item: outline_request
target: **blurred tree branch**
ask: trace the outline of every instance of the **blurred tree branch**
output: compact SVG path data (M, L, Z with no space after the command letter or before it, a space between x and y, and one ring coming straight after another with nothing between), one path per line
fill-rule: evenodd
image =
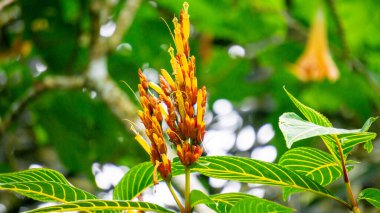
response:
M138 8L141 3L141 0L128 0L125 4L125 5L123 9L120 14L116 24L117 27L115 32L111 38L108 46L112 49L116 48L122 39L123 35L128 31L130 26L131 26L133 19Z
M297 37L301 40L306 40L307 36L307 29L294 18L292 14L292 2L291 0L287 0L285 6L285 10L282 14L286 22L288 27L287 36L288 38Z
M116 28L114 33L111 37L107 38L101 36L98 36L94 45L92 54L94 58L102 57L108 52L114 50L120 42L125 33L129 30L129 28L133 22L135 14L141 3L141 0L127 0L116 22ZM106 22L107 17L100 16L100 22ZM99 32L94 32L98 35L99 35ZM101 9L103 8L98 8Z
M346 39L345 34L342 23L338 15L336 10L336 6L334 0L326 0L328 8L330 9L332 16L336 24L337 30L338 35L340 39L342 47L342 56L344 60L346 60L348 59L350 54L348 46Z
M115 34L109 38L102 37L99 33L99 25L95 23L96 28L92 36L94 42L88 67L84 74L79 76L56 76L46 77L42 80L33 84L20 99L16 100L11 106L7 113L3 116L3 120L0 120L0 137L29 103L45 92L56 89L63 89L67 90L72 89L79 89L85 87L87 87L97 92L98 96L102 99L117 118L122 122L126 118L133 120L137 117L135 106L128 96L124 93L111 77L108 72L107 65L107 53L112 50L120 43L123 36L128 30L132 23L136 12L142 0L127 0L118 19ZM101 13L102 7L98 7L98 13ZM4 1L0 6L0 11L2 5L6 5ZM129 125L125 125L126 129L129 129ZM95 3L99 3L99 1L95 1ZM106 17L109 15L104 15L102 16ZM100 20L95 20L93 21L97 22Z

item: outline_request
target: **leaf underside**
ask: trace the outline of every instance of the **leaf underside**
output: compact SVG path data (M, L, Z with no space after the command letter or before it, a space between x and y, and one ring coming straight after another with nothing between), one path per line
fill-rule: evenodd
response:
M294 113L285 113L280 116L279 122L279 126L284 135L288 149L296 142L304 139L313 137L317 136L336 135L344 134L357 133L361 132L361 129L353 130L348 130L322 126L304 120Z

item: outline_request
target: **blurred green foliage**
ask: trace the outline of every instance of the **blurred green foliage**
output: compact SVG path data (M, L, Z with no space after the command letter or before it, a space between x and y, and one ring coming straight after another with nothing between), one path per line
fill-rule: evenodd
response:
M380 109L380 22L379 1L373 0L328 0L322 1L280 0L215 0L203 1L189 0L192 27L191 38L191 49L197 60L197 73L199 84L207 86L210 110L214 100L227 99L232 102L238 112L248 100L254 100L248 113L244 112L242 116L257 127L265 123L272 123L276 133L271 143L278 147L278 157L285 151L285 144L277 126L279 114L293 109L282 89L284 85L304 103L326 114L339 126L346 128L358 127L367 117L379 115ZM100 30L107 22L116 23L128 1L99 0L57 0L53 1L21 0L11 2L0 9L0 122L10 113L14 103L20 102L28 90L48 77L61 76L84 76L88 72L98 40L105 38L99 35ZM11 123L0 136L0 172L25 169L32 163L47 164L36 155L24 162L25 154L44 148L53 148L60 158L55 163L63 166L64 170L71 174L84 173L91 179L91 166L93 162L114 162L130 166L148 159L126 128L127 121L118 119L112 112L114 108L131 106L110 106L90 87L71 89L49 90L30 99L22 110L11 119ZM171 19L183 5L181 0L140 1L130 27L123 35L119 45L104 52L110 77L138 107L133 92L122 81L126 81L135 92L138 81L137 72L139 67L157 70L164 68L171 71L167 49L173 43L166 22L171 26ZM300 82L289 70L289 66L297 60L303 50L313 15L320 3L324 9L327 17L329 45L333 57L342 75L337 82ZM372 160L367 175L362 178L362 185L375 184L370 178L380 161L378 155ZM244 48L245 55L232 57L228 50L235 44ZM374 131L378 132L379 124L375 123ZM363 158L359 149L358 159ZM343 34L338 30L341 25ZM41 70L41 64L47 68Z

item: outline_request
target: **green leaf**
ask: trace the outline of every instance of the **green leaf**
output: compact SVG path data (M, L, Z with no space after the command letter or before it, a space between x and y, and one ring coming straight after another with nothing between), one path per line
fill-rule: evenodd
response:
M329 197L343 203L345 202L334 196L325 188L309 178L298 173L278 165L247 158L227 156L210 156L206 157L201 157L197 163L191 168L191 172L197 172L210 177L237 181L251 183L255 183L288 187L312 192ZM153 167L149 161L133 168L126 174L115 188L114 195L114 199L123 200L129 200L135 197L148 187L153 185L152 176L153 178ZM172 167L173 176L175 176L184 173L182 165L178 162L173 162Z
M288 187L284 187L283 190L283 201L287 201L289 197L293 194L301 191L301 190Z
M373 150L372 140L376 137L376 133L368 132L367 132L370 127L372 123L376 121L378 117L370 117L365 123L361 129L361 134L349 135L341 137L340 140L342 143L343 155L348 155L353 148L355 146L361 143L365 143L364 147L367 151L369 153Z
M145 162L133 167L129 170L115 187L113 194L113 198L116 200L130 200L138 195L146 188L153 184L153 167L151 162Z
M48 169L31 169L19 172L0 174L0 189L12 191L31 198L35 200L47 202L51 201L60 202L66 202L80 200L91 199L95 199L95 196L83 190L77 188L73 186L65 179L63 175L56 171Z
M153 172L154 168L151 162L144 162L134 167L129 170L115 187L114 189L113 198L116 200L131 200L137 196L147 188L153 185ZM180 174L184 174L184 169L180 162L172 162L172 175L175 176ZM161 177L158 178L161 180Z
M362 132L367 132L371 126L378 118L379 117L370 117L365 123L362 128L361 127Z
M295 105L306 118L311 122L318 125L328 127L332 127L332 125L330 121L323 115L315 110L303 104L294 97L291 93L287 91L285 87L284 88L284 89L287 94L292 101Z
M342 144L343 154L346 155L353 149L353 147L361 143L366 143L364 146L369 153L372 149L372 140L376 137L376 133L366 132L370 126L377 118L369 118L361 129L351 130L339 129L337 128L320 126L304 120L294 113L284 113L279 120L279 126L285 138L288 148L292 147L292 144L300 140L312 137L319 136L330 136L326 139L330 141L336 143L334 138L330 135L337 135L338 139Z
M97 200L88 200L84 201L80 201L63 204L27 211L26 213L32 213L59 212L82 211L110 212L111 211L131 210L152 211L162 213L173 213L173 211L168 210L158 205L145 202L123 201L98 200Z
M367 150L368 153L372 152L373 148L373 145L371 140L368 140L370 141L365 142L364 146L363 146L365 150Z
M314 148L308 147L299 147L288 151L279 159L279 164L289 169L293 170L310 178L315 181L320 185L325 186L329 184L338 178L342 176L342 171L341 164L335 161L333 157L329 154L320 150Z
M230 213L239 213L243 212L260 213L290 213L294 211L291 208L263 199L255 197L254 198L250 198L244 199L240 201L234 206L231 208Z
M343 154L345 155L349 154L353 147L361 143L365 143L364 147L367 151L369 153L373 150L372 141L376 136L376 133L371 132L367 132L370 127L374 121L376 121L378 117L370 117L365 123L361 129L360 134L352 134L344 136L343 136L339 138L342 144Z
M234 205L240 201L244 199L251 198L255 197L253 196L248 194L240 193L227 193L223 194L219 194L211 195L210 198L214 201L216 205L207 205L211 208L216 211L221 213L228 212L229 212Z
M294 97L291 93L287 91L285 87L284 88L284 89L287 94L294 104L306 118L309 121L315 124L322 126L328 127L332 127L332 125L330 121L323 115L315 110L303 104ZM335 160L335 161L340 162L340 156L338 148L335 140L333 136L329 135L325 135L320 137L322 138L322 139L329 151L333 156Z
M317 149L309 147L298 147L290 150L283 154L279 161L279 165L281 165L289 169L293 170L310 178L315 181L322 186L326 186L337 179L342 176L342 171L340 163L335 161L332 155ZM283 190L284 201L292 194L301 191L293 188L286 187Z
M193 208L195 206L201 204L211 205L215 204L213 200L207 195L201 191L199 190L192 190L190 196L191 207Z
M362 190L360 194L359 195L358 200L366 199L364 200L366 200L374 206L380 209L380 190L378 189L372 188L368 188L363 190Z
M279 126L285 138L286 142L288 148L291 148L292 144L296 142L304 139L313 137L317 136L330 135L337 135L341 134L358 133L362 131L360 129L352 130L341 129L330 127L321 126L304 120L294 113L285 113L280 116L279 122Z
M314 133L308 133L307 130L303 133L299 132L300 136L297 136L297 132L290 131L285 133L282 129L289 148L295 141L307 138L306 136L311 137L316 136L320 136L324 142L326 146L332 155L336 162L340 162L340 156L338 147L336 139L340 140L342 144L342 147L345 158L355 145L362 143L366 143L365 148L369 153L372 149L371 141L376 137L375 133L366 132L372 124L377 118L373 117L369 118L360 130L346 130L333 128L329 120L324 116L318 112L307 106L306 106L299 101L290 93L284 88L286 92L295 105L307 119L307 120L316 125L326 128L322 130L316 127L309 124L305 123L305 125L309 125L309 128L316 128L321 133L315 132L315 129L309 129ZM296 115L290 115L289 118L291 122L293 122L297 125L302 125L299 120L300 118ZM321 134L325 131L330 132L330 134ZM295 126L289 126L292 127L290 130L297 127ZM302 131L302 127L300 127L300 131ZM280 129L281 127L281 120L280 122ZM289 121L289 120L285 119L285 121ZM348 135L344 135L348 133Z
M19 183L31 181L41 181L54 182L66 184L70 184L68 182L62 174L54 170L42 168L38 168L36 169L31 169L23 171L10 173L4 173L0 174L0 183L6 183L19 182Z
M114 193L114 199L131 199L135 197L148 187L153 186L153 167L151 162L146 162L132 168L122 179L115 188ZM250 195L237 193L217 195L213 195L209 197L202 192L194 189L191 193L191 202L193 206L200 204L204 204L218 212L229 212L225 210L230 209L233 205L240 200L245 198L249 198L254 197ZM211 157L202 157L198 164L194 165L191 171L194 172L198 172L203 173L205 164L211 164L206 160ZM173 162L173 166L172 171L174 176L184 173L183 166L178 162ZM246 158L249 164L251 159Z
M332 198L340 202L345 203L344 201L334 196L325 188L309 178L279 165L242 157L224 156L209 156L207 157L201 157L196 165L192 169L192 171L198 172L204 175L215 178L238 181L241 182L275 185L285 187L289 187L306 191L308 191Z
M255 202L257 202L258 206L260 205L265 208L269 208L288 209L291 213L291 209L289 208L273 202L253 196L248 194L242 193L226 193L224 194L219 194L211 195L210 197L214 204L207 204L206 202L206 205L215 211L219 213L221 213L230 212L235 205L244 200L251 200ZM251 211L242 211L245 212L253 212Z

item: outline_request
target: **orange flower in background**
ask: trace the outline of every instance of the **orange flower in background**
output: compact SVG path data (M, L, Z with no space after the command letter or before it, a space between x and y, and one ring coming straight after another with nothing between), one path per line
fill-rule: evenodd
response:
M181 13L180 20L173 18L174 28L174 33L173 37L176 49L170 47L168 51L170 55L170 62L172 67L174 79L165 69L161 70L160 82L159 85L149 81L139 69L140 84L138 86L140 97L140 101L143 109L138 112L140 118L145 127L145 132L151 143L150 148L141 135L136 133L136 139L150 155L152 163L160 173L163 179L167 180L171 175L171 162L167 156L167 147L164 138L164 132L166 133L171 143L175 146L179 159L184 166L189 166L198 160L203 151L201 145L205 132L205 125L204 118L206 103L206 87L198 88L197 79L195 76L196 71L195 64L195 57L190 55L190 50L188 42L190 31L190 26L188 10L188 5L185 1ZM169 127L165 132L162 128L162 124L164 120ZM153 89L158 95L156 96L148 89Z
M297 61L295 65L292 66L292 70L299 79L303 81L320 81L326 78L334 83L339 77L339 71L336 66L332 58L329 50L327 37L326 32L325 19L324 14L322 8L319 8L314 19L311 30L310 30L306 48L301 56Z

